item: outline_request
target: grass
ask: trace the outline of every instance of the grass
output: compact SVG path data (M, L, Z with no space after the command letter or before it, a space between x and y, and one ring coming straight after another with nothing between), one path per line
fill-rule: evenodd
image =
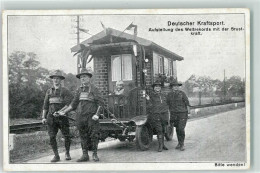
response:
M234 104L223 105L210 107L202 108L197 109L197 111L199 112L195 113L196 108L191 110L190 118L195 118L207 116L213 114L221 113L222 112L226 112L231 110L238 109L245 106L245 103L239 103L238 103L236 108Z
M14 148L10 153L10 163L21 163L25 161L39 157L45 155L49 155L53 154L51 147L49 144L49 137L47 131L39 131L37 132L24 134L20 134L16 135L15 140L15 144ZM57 135L57 142L59 150L59 152L61 152L65 151L64 144L64 140L62 137L62 133L61 135L60 130ZM72 137L71 149L80 148L79 142L80 142L79 138L75 137L73 139ZM77 132L74 126L71 129L71 133L73 136L77 136Z
M220 97L202 97L201 100L201 105L215 103L220 103L221 101ZM189 101L191 106L199 105L199 98L197 97L189 97ZM231 100L234 101L240 101L244 99L241 97L232 97Z

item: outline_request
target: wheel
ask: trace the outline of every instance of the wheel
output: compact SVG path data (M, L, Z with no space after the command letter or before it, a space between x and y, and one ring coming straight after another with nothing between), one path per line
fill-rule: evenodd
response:
M123 137L117 139L121 140L119 141L122 142L126 141L126 138L121 138Z
M165 137L167 141L171 141L173 137L174 131L174 127L172 123L171 125L167 126L165 134Z
M137 126L136 129L136 144L142 151L147 150L148 150L152 141L151 139L151 135L149 130L147 126L143 125L144 126Z

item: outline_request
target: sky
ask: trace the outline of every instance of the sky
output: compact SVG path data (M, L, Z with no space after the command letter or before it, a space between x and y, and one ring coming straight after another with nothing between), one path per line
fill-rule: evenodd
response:
M223 79L225 70L227 78L235 75L244 78L245 74L245 45L244 30L240 31L230 31L231 27L239 28L244 26L244 16L241 14L217 14L213 15L81 15L80 20L80 27L89 30L89 34L96 34L103 30L100 21L107 27L113 28L122 31L132 22L138 26L137 32L137 36L150 40L159 45L183 57L184 61L177 61L177 74L178 80L183 81L187 80L192 74L199 76L209 76L213 79ZM57 69L61 69L67 73L71 73L76 74L77 68L76 59L69 49L77 44L75 31L76 21L75 23L76 16L8 16L8 54L17 51L33 52L37 54L42 67L52 70ZM212 30L212 26L198 26L196 21L203 21L224 22L224 26L214 26L219 28L225 27L230 29L227 31L220 31L202 32L202 35L191 35L191 32L149 32L149 28L177 28L172 26L168 26L168 21L175 22L195 22L194 28L205 28L210 27ZM80 33L81 42L92 36L88 34ZM179 29L185 29L185 26L178 26Z

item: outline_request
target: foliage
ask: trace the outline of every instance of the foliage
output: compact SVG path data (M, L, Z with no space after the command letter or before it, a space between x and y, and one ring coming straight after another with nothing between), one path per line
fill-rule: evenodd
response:
M244 96L245 90L245 82L238 76L233 76L228 79L221 81L217 79L215 80L212 79L208 76L200 76L198 77L193 74L184 83L183 88L187 93L190 96L195 96L199 94L203 96L217 96L222 98L223 97L231 97Z
M44 98L47 89L51 87L52 83L51 79L49 77L50 71L44 68L40 67L40 63L36 54L32 52L28 52L28 53L20 51L15 51L8 56L9 74L9 110L10 118L35 118L40 117ZM77 81L76 76L70 73L65 75L66 79L64 83L66 87L68 87L72 91L76 90L77 85Z

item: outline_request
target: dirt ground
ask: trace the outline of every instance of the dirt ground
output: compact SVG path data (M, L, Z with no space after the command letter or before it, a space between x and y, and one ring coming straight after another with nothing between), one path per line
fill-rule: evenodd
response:
M99 152L100 162L158 162L206 162L211 161L218 162L223 161L242 162L246 162L246 131L245 108L242 108L215 115L210 117L188 122L186 129L186 139L185 141L186 151L180 151L174 149L177 144L176 134L173 141L166 142L166 146L170 149L168 151L164 151L160 153L156 152L158 147L157 140L155 136L151 147L148 151L141 151L136 148L135 143L112 141L101 143L99 146ZM61 157L62 161L59 163L75 163L75 160L81 156L81 149L78 149L71 151L72 161L64 161L64 153L61 153ZM28 161L27 163L48 163L53 156L48 156L37 159ZM93 164L93 161L89 162Z

